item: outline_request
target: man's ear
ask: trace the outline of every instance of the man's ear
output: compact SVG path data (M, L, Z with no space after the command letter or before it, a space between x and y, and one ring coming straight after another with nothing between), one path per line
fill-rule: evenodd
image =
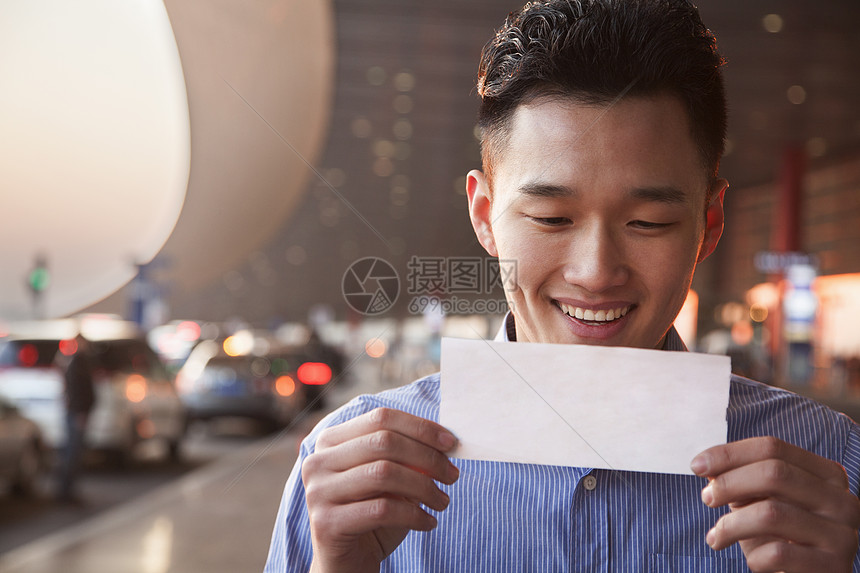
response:
M491 256L498 257L498 253L493 234L491 222L492 201L488 183L483 173L479 170L472 170L467 174L466 186L469 208L470 219L478 241Z
M723 179L717 179L713 184L710 202L706 210L706 223L703 240L699 250L697 261L699 263L706 259L715 249L721 237L724 226L724 211L723 204L725 192L729 185L727 180Z

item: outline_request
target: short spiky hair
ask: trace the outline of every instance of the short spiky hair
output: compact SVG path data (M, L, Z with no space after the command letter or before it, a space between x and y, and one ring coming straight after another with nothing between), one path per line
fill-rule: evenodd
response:
M685 0L539 0L528 3L521 11L510 14L504 25L484 47L479 68L478 89L481 100L478 120L482 133L482 157L485 170L490 177L495 156L506 143L512 117L517 107L545 97L568 98L587 104L606 105L626 95L640 96L667 93L680 98L689 114L692 135L709 176L716 177L724 145L726 126L726 103L721 67L725 62L717 50L715 38L701 21L697 8Z

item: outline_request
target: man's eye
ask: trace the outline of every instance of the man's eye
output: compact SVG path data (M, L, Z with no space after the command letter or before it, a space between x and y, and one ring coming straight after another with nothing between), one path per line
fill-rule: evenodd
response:
M533 221L543 225L550 226L558 226L563 225L570 222L570 219L563 217L531 217Z
M666 228L672 225L672 223L661 223L639 220L634 220L629 224L636 228L649 230L650 229L661 229Z

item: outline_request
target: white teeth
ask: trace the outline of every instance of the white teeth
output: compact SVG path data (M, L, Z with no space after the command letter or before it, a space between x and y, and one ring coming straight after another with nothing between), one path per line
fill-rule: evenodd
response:
M585 309L578 307L574 307L559 303L560 308L565 314L578 319L591 322L610 322L626 315L632 306L621 307L613 309L595 311L590 309Z

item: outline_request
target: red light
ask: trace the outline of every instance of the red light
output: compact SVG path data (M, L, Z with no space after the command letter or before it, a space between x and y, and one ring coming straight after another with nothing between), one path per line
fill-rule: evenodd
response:
M23 344L18 353L18 359L20 364L25 367L31 367L35 365L38 359L38 351L34 344Z
M190 342L198 340L201 334L201 327L196 322L190 321L184 321L176 326L176 335L182 340Z
M74 354L78 349L78 345L75 339L66 339L59 342L59 349L61 353L65 356L70 356Z
M330 381L332 373L330 367L324 363L314 362L308 362L302 364L297 371L298 378L303 383L309 385L324 385Z

